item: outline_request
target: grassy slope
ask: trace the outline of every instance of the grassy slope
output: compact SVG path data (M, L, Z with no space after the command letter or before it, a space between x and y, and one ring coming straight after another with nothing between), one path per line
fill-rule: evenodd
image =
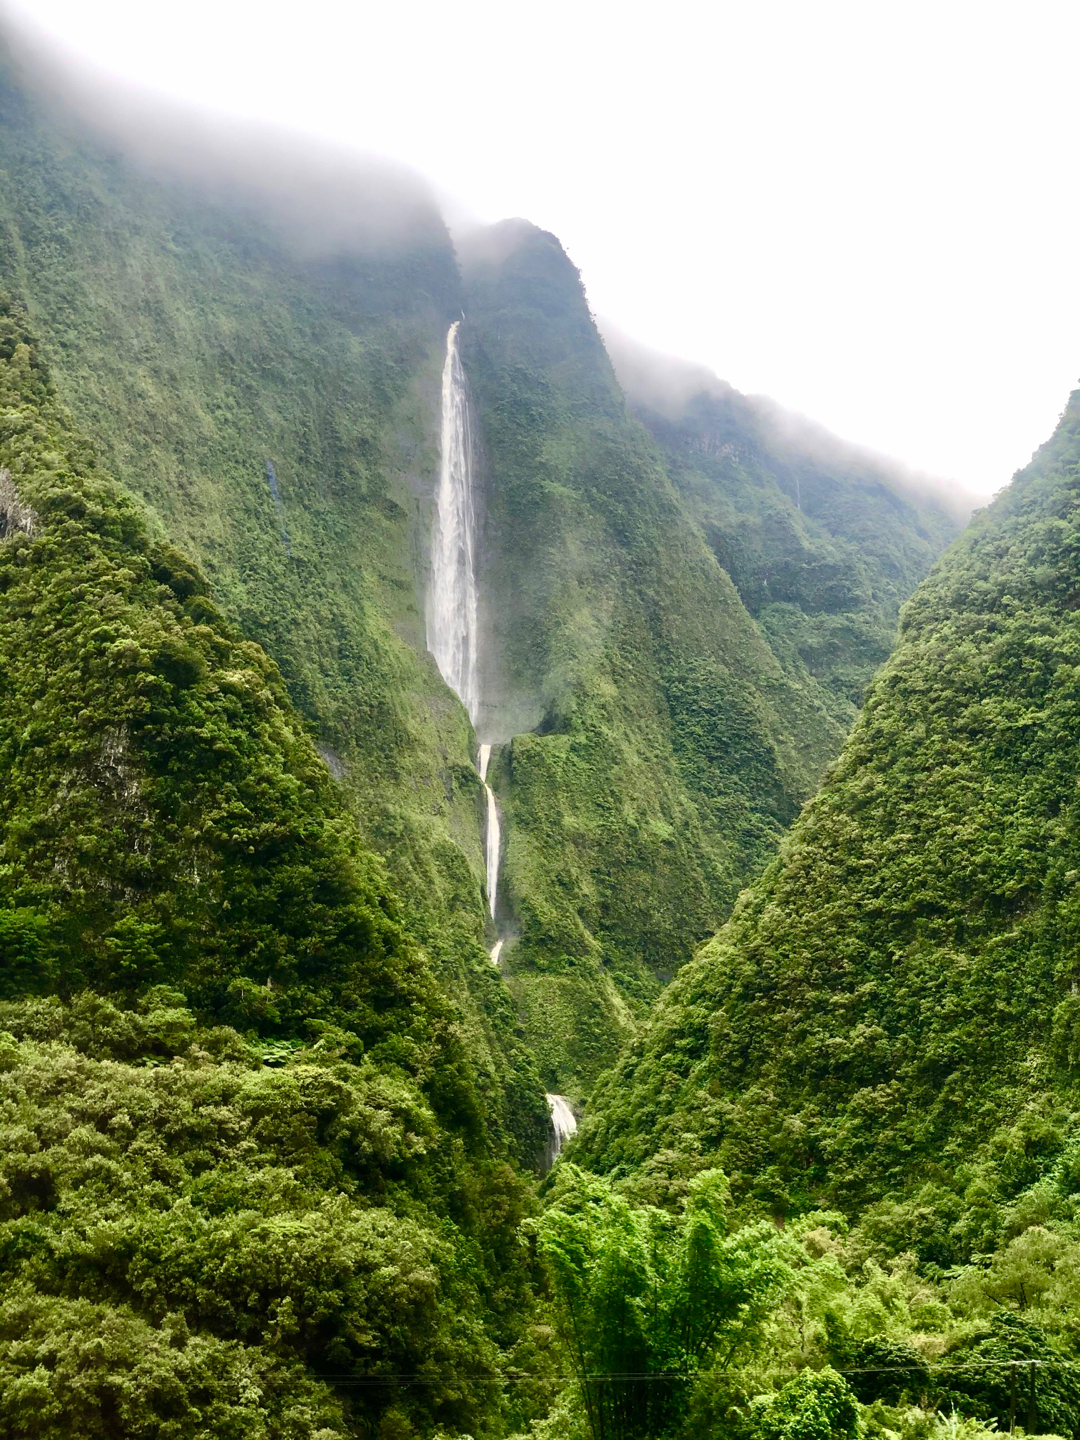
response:
M603 1085L582 1148L593 1164L658 1178L719 1160L742 1191L782 1210L832 1197L850 1205L928 1185L925 1224L947 1224L960 1196L977 1206L981 1181L969 1162L975 1153L1032 1183L1074 1131L1080 1006L1077 1002L1080 835L1075 766L1080 734L1080 393L1074 395L1054 437L946 556L904 611L899 648L876 682L839 762L729 924L675 980L647 1032Z
M671 974L726 912L741 885L761 867L840 739L840 730L806 685L788 679L684 507L648 434L628 413L573 269L553 237L515 222L484 237L466 263L465 361L473 386L487 477L483 580L501 690L483 724L502 739L514 733L495 770L508 819L502 923L517 939L504 953L547 1082L579 1094Z
M3 1434L175 1434L272 1440L366 1433L395 1401L424 1425L499 1434L498 1365L529 1314L529 1259L514 1235L529 1194L506 1161L516 1137L502 1128L499 1095L489 1109L458 1016L404 925L382 862L364 847L272 661L221 617L198 570L147 528L141 507L112 481L61 407L20 314L0 307L0 1118L6 1137L0 1175L0 1406ZM392 1385L339 1396L318 1377L365 1375L422 1370L425 1381L400 1398Z
M513 1008L484 955L477 780L471 765L469 724L425 652L416 576L427 519L422 498L436 464L432 441L445 318L457 302L457 269L441 223L430 213L411 245L318 257L299 249L253 207L227 206L179 182L161 183L89 138L73 138L52 113L25 92L6 61L0 81L0 278L27 306L63 396L121 481L149 503L167 535L201 563L224 610L279 663L292 699L334 755L346 794L369 842L386 857L411 923L466 1016L491 1096L503 1091L526 1136L543 1123L530 1064L516 1035ZM273 463L283 511L276 513L266 463Z

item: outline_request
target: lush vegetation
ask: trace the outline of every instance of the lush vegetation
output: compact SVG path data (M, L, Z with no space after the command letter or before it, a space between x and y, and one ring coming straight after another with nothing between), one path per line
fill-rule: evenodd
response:
M325 1029L306 1046L276 1047L221 1026L201 1027L177 995L159 987L128 1008L84 992L65 1005L54 997L0 1005L0 1111L5 1139L0 1176L0 1433L18 1440L113 1436L303 1440L360 1434L403 1437L439 1429L484 1434L500 1430L502 1371L529 1307L530 1259L518 1230L525 1194L509 1166L464 1168L454 1142L405 1070L364 1055L354 1035Z
M926 1361L971 1350L979 1359L930 1372L945 1405L1033 1428L1076 1434L1080 1349L1074 1281L1080 1208L1076 893L1080 864L1075 768L1080 722L1077 700L1077 556L1080 551L1080 394L1075 394L1052 441L952 549L903 612L899 648L877 680L843 753L759 882L742 897L732 920L668 989L648 1030L600 1087L577 1154L638 1200L676 1207L698 1171L724 1166L741 1213L791 1217L837 1204L854 1222L847 1244L922 1286L950 1311L932 1323L914 1316L861 1337L882 1356L901 1341ZM834 1325L831 1357L855 1370L870 1352Z
M437 1440L976 1440L994 1427L1080 1439L1080 975L1075 973L1080 642L1080 397L1034 465L953 550L904 611L900 642L820 793L781 839L841 741L906 598L952 532L953 520L880 467L715 386L670 414L624 399L569 262L554 238L519 223L477 236L458 270L441 220L413 191L381 232L341 234L305 207L303 235L261 195L164 177L73 130L20 88L5 60L0 101L0 276L18 299L0 306L0 1438L164 1440ZM491 770L508 826L500 909L505 974L488 964L474 735L425 652L421 611L440 357L448 320L462 306L484 500L485 738L502 739ZM590 1098L580 1139L537 1194L529 1178L548 1128L541 1083L579 1097L647 1020Z
M668 979L727 914L738 890L757 874L841 742L854 708L849 699L839 706L803 664L784 667L714 553L721 529L737 547L749 531L741 507L752 490L760 516L773 502L798 516L773 474L721 471L709 479L716 513L701 517L677 446L661 451L628 410L587 307L578 277L555 238L515 221L475 239L464 257L467 321L462 333L488 473L484 576L491 635L490 733L509 739L496 775L509 820L501 923L516 939L502 952L546 1081L553 1088L580 1094ZM886 651L898 599L909 594L955 527L940 513L935 537L916 538L919 512L893 495L831 518L851 565L863 529L884 532L858 564L861 603L879 577L887 596L872 616ZM800 617L812 616L816 602L806 586L785 598ZM805 555L782 535L789 570L810 571ZM814 460L796 446L796 458L809 472ZM893 575L891 547L904 558Z
M163 117L146 116L145 135L104 138L23 83L11 61L0 59L0 281L24 303L63 398L120 483L144 500L170 540L199 563L224 614L275 659L293 704L311 723L367 844L385 858L408 923L459 1009L490 1100L501 1094L507 1125L535 1091L529 1045L549 1087L581 1095L674 971L725 917L739 888L758 873L841 741L853 707L820 683L806 643L796 656L738 575L742 599L725 572L720 534L747 534L742 471L712 486L715 513L703 514L677 447L659 448L627 410L572 268L551 236L499 227L464 257L464 284L441 218L412 180L357 175L320 190L320 165L244 151L239 137L217 136L213 156L176 166L191 137L176 138ZM487 520L482 587L489 608L486 738L515 739L494 769L510 823L502 921L513 999L486 965L480 797L469 726L426 652L422 607L437 431L438 379L447 324L460 310L486 473ZM885 500L874 512L840 511L821 525L868 554L855 586L874 586L893 556L896 509ZM896 592L909 593L942 536L910 546L904 506ZM797 628L818 601L804 585L784 612ZM873 623L879 650L891 623L890 598Z
M561 1163L537 1235L551 1277L553 1321L573 1380L551 1415L532 1428L536 1440L712 1440L936 1440L984 1436L995 1429L1074 1436L1080 1431L1080 1332L1077 1327L1079 1236L1074 1224L1028 1227L992 1254L950 1269L920 1265L911 1252L885 1257L865 1227L851 1230L839 1214L808 1211L780 1229L771 1221L738 1219L722 1171L698 1171L679 1198L661 1207L631 1200L624 1186Z
M148 531L139 507L111 482L60 406L21 316L6 304L0 314L0 995L0 1129L0 1435L303 1436L503 1428L500 1371L527 1331L535 1276L517 1228L532 1202L508 1157L533 1158L544 1136L546 1111L538 1088L518 1098L509 1123L503 1095L486 1096L458 1014L402 923L382 862L364 848L271 660L222 620L197 569Z
M669 473L787 673L812 690L846 736L873 675L892 652L899 610L957 530L959 514L944 508L942 501L886 462L847 445L763 400L749 398L705 375L690 395L663 407L639 367L630 367L626 380L632 405L661 447Z
M1080 402L1074 397L1055 437L995 505L981 514L905 609L898 650L876 682L843 753L762 880L745 897L731 923L669 990L648 1040L628 1058L594 1145L606 1164L632 1164L669 1147L719 1157L737 1188L782 1211L827 1197L848 1204L919 1182L962 1195L970 1179L964 1164L1005 1125L1046 1126L1042 1164L1049 1167L1068 1134L1072 1104L1076 876L1080 875L1073 772L1077 740L1075 558L1080 523L1077 424ZM955 1204L941 1203L942 1251Z
M426 653L419 596L435 454L438 379L447 320L460 303L453 253L440 218L413 186L393 202L401 222L389 238L365 232L365 208L388 203L361 175L350 194L349 247L333 227L335 194L313 193L276 166L269 189L196 180L124 156L124 147L48 103L22 81L0 46L0 280L25 306L58 392L118 483L147 503L151 527L196 560L224 616L273 656L293 705L310 724L368 847L384 856L408 924L457 1006L488 1105L533 1143L539 1124L536 1075L518 1033L513 1003L487 963L478 785L468 722ZM169 128L162 116L145 116L148 135ZM282 213L309 226L299 234L282 222ZM277 514L267 462L281 503Z

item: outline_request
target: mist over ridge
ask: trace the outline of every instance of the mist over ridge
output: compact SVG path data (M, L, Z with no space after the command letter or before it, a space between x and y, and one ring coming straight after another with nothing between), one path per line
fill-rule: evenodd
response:
M7 51L24 87L35 94L75 144L93 142L164 183L188 188L210 202L264 219L303 258L324 259L382 248L446 243L446 227L431 184L407 164L283 125L219 114L98 73L0 11L0 55Z
M758 430L762 443L781 454L798 451L834 467L878 474L882 483L916 499L930 500L945 507L956 520L964 523L975 509L987 502L955 481L910 469L903 461L839 437L814 420L788 408L767 395L744 394L703 365L660 352L637 341L612 320L598 316L597 323L623 389L632 403L651 410L674 422L683 419L694 402L702 397L739 410Z

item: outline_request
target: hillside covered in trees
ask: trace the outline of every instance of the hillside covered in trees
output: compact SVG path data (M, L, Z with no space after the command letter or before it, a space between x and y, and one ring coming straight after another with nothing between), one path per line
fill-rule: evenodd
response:
M272 136L201 133L173 115L135 124L3 52L0 61L0 1438L62 1440L979 1440L994 1429L1080 1440L1078 978L1075 973L1079 398L1029 469L973 524L928 483L779 409L598 331L577 272L556 237L521 220L452 235L416 177ZM456 326L473 526L480 697L471 718L429 651L449 327ZM498 900L489 914L489 802L502 818ZM582 1126L553 1168L552 1101Z
M840 703L774 640L748 589L733 584L718 533L743 534L743 513L704 523L670 458L628 409L572 266L554 238L516 221L453 244L430 196L414 177L309 151L284 137L212 134L156 112L109 128L100 96L89 125L73 78L28 80L8 56L0 86L0 281L26 308L61 395L120 483L148 504L170 540L200 564L225 615L277 662L292 702L310 724L368 844L385 858L414 932L500 1070L513 1066L491 1034L483 887L483 812L468 721L427 653L424 612L438 447L439 377L449 321L465 312L462 351L471 388L483 521L480 581L487 739L502 744L491 770L506 818L503 969L547 1088L581 1097L673 973L724 919L738 890L759 871L844 736L867 669L844 678ZM892 494L895 503L837 516L833 529L862 555L844 623L872 626L881 652L897 608L959 526L934 500L915 505L888 488L891 479L836 443L849 496ZM791 573L813 572L797 517L776 543ZM783 483L770 460L751 476L752 504L771 513ZM809 578L784 614L817 615Z
M1080 394L1074 393L1053 438L955 545L905 608L896 652L875 681L844 750L759 881L742 896L731 920L667 989L645 1031L597 1088L573 1157L614 1181L617 1193L668 1208L695 1191L695 1176L723 1169L741 1215L772 1215L777 1225L822 1209L836 1210L852 1228L841 1248L925 1286L924 1297L945 1303L935 1319L895 1316L869 1334L881 1364L915 1365L915 1355L959 1366L981 1310L995 1354L1035 1366L1065 1392L1080 1372L1076 1308L1078 1054L1075 895L1080 859L1076 814L1077 539L1080 527ZM1032 1408L1025 1425L1075 1433L1076 1419L1039 1419L1035 1368L1030 1370ZM832 1355L868 1356L850 1348L838 1320L823 1316ZM1000 1393L985 1413L1012 1427L1018 1412Z

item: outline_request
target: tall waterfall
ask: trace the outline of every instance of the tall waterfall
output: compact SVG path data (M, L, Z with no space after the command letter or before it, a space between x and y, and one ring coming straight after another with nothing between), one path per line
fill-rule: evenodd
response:
M485 789L487 802L486 851L486 879L491 917L495 918L501 839L501 825L494 793L486 781L491 749L490 743L479 746L479 773ZM491 958L496 961L503 944L499 940Z
M459 695L475 727L479 713L479 685L476 568L476 525L473 489L471 430L464 373L458 354L458 321L450 325L442 375L440 461L427 614L427 643L447 684ZM487 780L492 745L479 745L478 770L487 798L485 852L487 889L491 916L495 920L501 841L501 824L495 796ZM545 1152L546 1168L553 1164L567 1139L577 1131L577 1120L566 1096L547 1094L553 1129ZM489 955L497 966L504 941L498 937Z
M427 643L447 684L457 693L475 725L478 716L479 694L477 627L477 591L475 569L476 529L472 482L472 449L469 414L463 369L458 351L459 320L450 325L442 377L441 448L432 555L432 571L427 610Z
M427 643L447 684L458 694L475 726L479 711L477 589L475 565L476 527L473 487L471 430L464 373L458 351L459 320L450 325L442 375L440 459L432 550L431 578L427 606ZM480 746L479 771L487 797L485 857L487 890L491 914L495 918L501 836L500 821L495 796L486 779L491 745ZM497 965L503 942L498 939L490 955Z

